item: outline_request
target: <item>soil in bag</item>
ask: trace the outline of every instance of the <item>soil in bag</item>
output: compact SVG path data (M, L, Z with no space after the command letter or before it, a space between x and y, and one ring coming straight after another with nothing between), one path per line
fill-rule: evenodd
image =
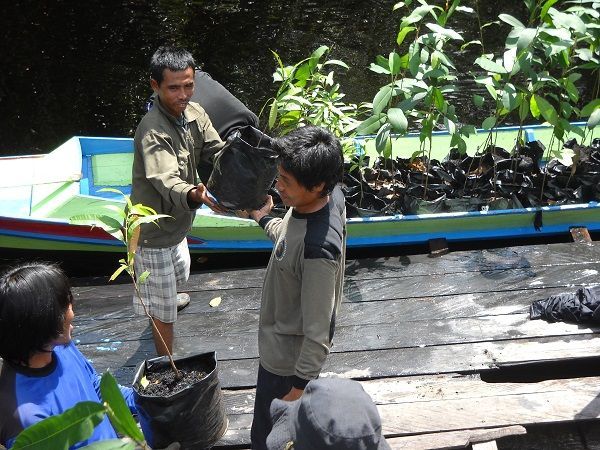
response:
M264 204L268 192L277 174L277 169L279 162L278 154L271 147L271 138L252 126L245 126L236 131L227 141L222 150L215 155L212 173L206 187L222 206L231 210L258 209Z
M163 448L174 442L179 442L182 449L204 449L211 448L227 430L227 418L225 414L218 375L215 352L211 352L180 359L174 362L183 375L182 379L176 380L167 356L144 361L137 369L133 384L135 401L138 409L140 425L148 443L153 448Z

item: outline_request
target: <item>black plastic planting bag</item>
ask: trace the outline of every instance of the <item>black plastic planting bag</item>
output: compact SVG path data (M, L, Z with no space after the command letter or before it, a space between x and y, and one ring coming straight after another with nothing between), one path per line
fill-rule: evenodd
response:
M245 126L236 131L227 141L222 150L215 155L212 173L206 187L222 206L233 210L246 209L259 209L264 203L268 192L277 174L277 168L279 161L277 153L271 149L271 138L252 126Z
M200 381L168 397L145 396L140 383L146 373L170 365L168 358L164 356L142 362L136 371L133 383L134 397L138 411L140 424L148 444L153 448L163 448L174 442L179 442L182 449L200 449L209 448L217 442L227 429L227 420L223 405L215 351L175 360L178 369L192 369L204 371L208 374Z
M590 322L600 323L600 286L596 286L591 288L579 288L575 293L565 293L549 296L548 298L534 301L530 307L530 318L533 320L540 318L550 322L555 322L559 321L579 323Z

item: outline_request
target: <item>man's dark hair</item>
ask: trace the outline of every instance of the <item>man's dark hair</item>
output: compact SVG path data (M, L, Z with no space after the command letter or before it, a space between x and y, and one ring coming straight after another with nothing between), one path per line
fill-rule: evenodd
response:
M168 69L172 71L182 71L190 67L194 69L196 65L193 57L190 52L182 48L170 46L161 46L156 50L151 59L150 70L151 78L155 80L159 85L163 80L163 75L164 69Z
M328 195L342 178L343 174L343 155L340 142L333 134L326 129L314 126L306 126L297 129L282 137L272 139L272 148L280 154L281 164L284 170L292 174L301 185L310 190L324 182L324 187L321 193L322 197Z
M30 357L37 352L47 351L46 346L59 337L63 333L65 317L68 307L72 302L72 297L69 280L61 269L57 265L42 263L26 263L12 268L0 275L0 355L4 360L19 364L27 365Z

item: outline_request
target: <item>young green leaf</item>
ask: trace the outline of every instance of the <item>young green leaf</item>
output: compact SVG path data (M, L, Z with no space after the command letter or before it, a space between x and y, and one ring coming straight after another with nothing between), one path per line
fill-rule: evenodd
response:
M525 25L519 21L519 20L512 16L507 14L499 14L498 18L502 21L510 25L514 28L518 28L521 29L525 28Z
M390 101L394 93L394 89L393 85L385 85L379 90L375 97L373 101L373 110L374 114L378 114L388 107Z
M105 372L102 377L100 384L100 389L103 401L107 403L109 407L108 411L110 420L117 432L127 436L139 443L144 442L144 437L137 425L125 401L116 381L110 372Z
M106 410L104 406L96 402L86 401L78 403L61 414L49 417L35 424L28 427L18 435L12 449L17 450L25 449L30 450L66 449L89 438L98 424L103 420Z
M388 115L388 119L395 132L403 134L407 131L408 127L408 121L402 109L398 108L390 108L387 113Z

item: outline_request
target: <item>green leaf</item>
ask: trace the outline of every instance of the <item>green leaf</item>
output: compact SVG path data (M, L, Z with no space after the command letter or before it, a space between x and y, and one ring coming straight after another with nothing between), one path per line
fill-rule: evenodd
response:
M589 117L593 112L599 108L600 108L600 98L591 101L582 108L580 113L580 117L585 118L585 117Z
M514 28L518 28L520 29L525 28L525 25L519 21L519 20L512 16L507 14L499 14L498 18L502 21L510 25Z
M116 279L122 272L128 268L128 267L126 264L122 263L124 265L122 265L113 273L109 279L109 281L112 281Z
M475 64L479 65L483 69L489 72L501 74L507 73L507 71L504 67L497 63L485 57L480 57L475 60Z
M107 403L109 407L109 418L116 431L121 434L129 437L139 443L144 442L144 437L129 409L115 379L111 373L107 372L102 375L100 385L100 389L103 401Z
M496 124L496 117L492 116L491 116L487 118L482 122L482 128L486 130L491 130Z
M541 114L547 122L551 124L556 126L558 122L558 115L555 109L546 99L542 97L535 93L533 96Z
M468 137L471 135L475 135L477 134L477 130L474 125L463 125L460 129L460 133L465 136Z
M537 104L537 101L536 96L532 95L530 98L530 110L534 118L539 119L540 115L541 114L540 109Z
M407 26L400 28L399 32L397 36L397 44L400 46L403 42L407 35L412 31L416 30L416 28L412 26Z
M590 116L587 122L587 126L590 130L596 127L600 121L600 109L596 109Z
M454 30L441 27L442 26L432 23L427 23L426 26L432 31L437 34L445 36L451 39L458 40L464 40L462 36Z
M378 114L372 116L368 118L362 122L360 124L356 129L357 135L367 135L372 134L379 130L379 129L384 122L386 117L385 114Z
M517 42L517 51L520 52L524 49L530 46L530 45L537 35L537 29L530 28L526 28L519 32L519 36Z
M312 73L316 67L319 62L320 58L330 49L326 46L321 46L315 50L311 55L309 58L309 64L310 72Z
M114 212L120 217L125 220L126 214L123 207L115 205L110 204L108 205L103 205L103 208Z
M547 0L546 2L541 9L539 17L542 22L544 22L549 9L551 7L560 0Z
M408 121L403 111L399 108L390 108L387 113L389 122L395 132L403 134L407 131L408 127Z
M476 94L474 94L473 97L473 102L475 106L479 108L483 106L484 102L484 97Z
M409 61L409 69L413 77L416 77L419 72L419 68L421 63L421 60L419 52L414 52L410 58Z
M380 88L373 101L373 110L374 114L378 114L388 107L389 104L394 92L394 88L393 85L387 85Z
M389 64L390 70L393 75L395 75L399 73L401 69L401 63L400 56L399 54L395 52L391 52L389 55Z
M278 112L278 105L276 100L274 99L271 105L268 122L269 129L273 129L276 123Z
M460 50L463 50L472 45L478 45L483 47L483 46L480 40L471 40L461 45Z
M378 132L376 138L376 151L385 158L391 158L392 145L390 135L390 124L386 123Z
M390 74L390 70L379 65L374 63L371 63L369 67L370 70L376 73L384 74L388 75Z
M328 60L324 62L324 65L335 65L340 66L346 69L349 69L349 66L344 62L340 60L335 60Z
M143 284L146 280L150 274L150 272L146 270L138 277L138 283Z
M562 27L571 29L581 34L586 34L586 25L580 17L575 14L569 14L561 12L553 8L548 10L548 13L552 18L554 25L558 28Z
M519 96L520 100L519 107L519 118L521 123L523 123L527 118L529 114L529 103L525 94L520 94Z
M119 194L124 197L126 196L122 191L118 190L119 189L105 187L98 190L98 192L110 192Z
M104 419L105 407L97 402L86 401L78 403L61 414L50 417L28 427L18 435L12 449L17 450L23 449L32 450L57 450L66 449L89 438L98 424Z

